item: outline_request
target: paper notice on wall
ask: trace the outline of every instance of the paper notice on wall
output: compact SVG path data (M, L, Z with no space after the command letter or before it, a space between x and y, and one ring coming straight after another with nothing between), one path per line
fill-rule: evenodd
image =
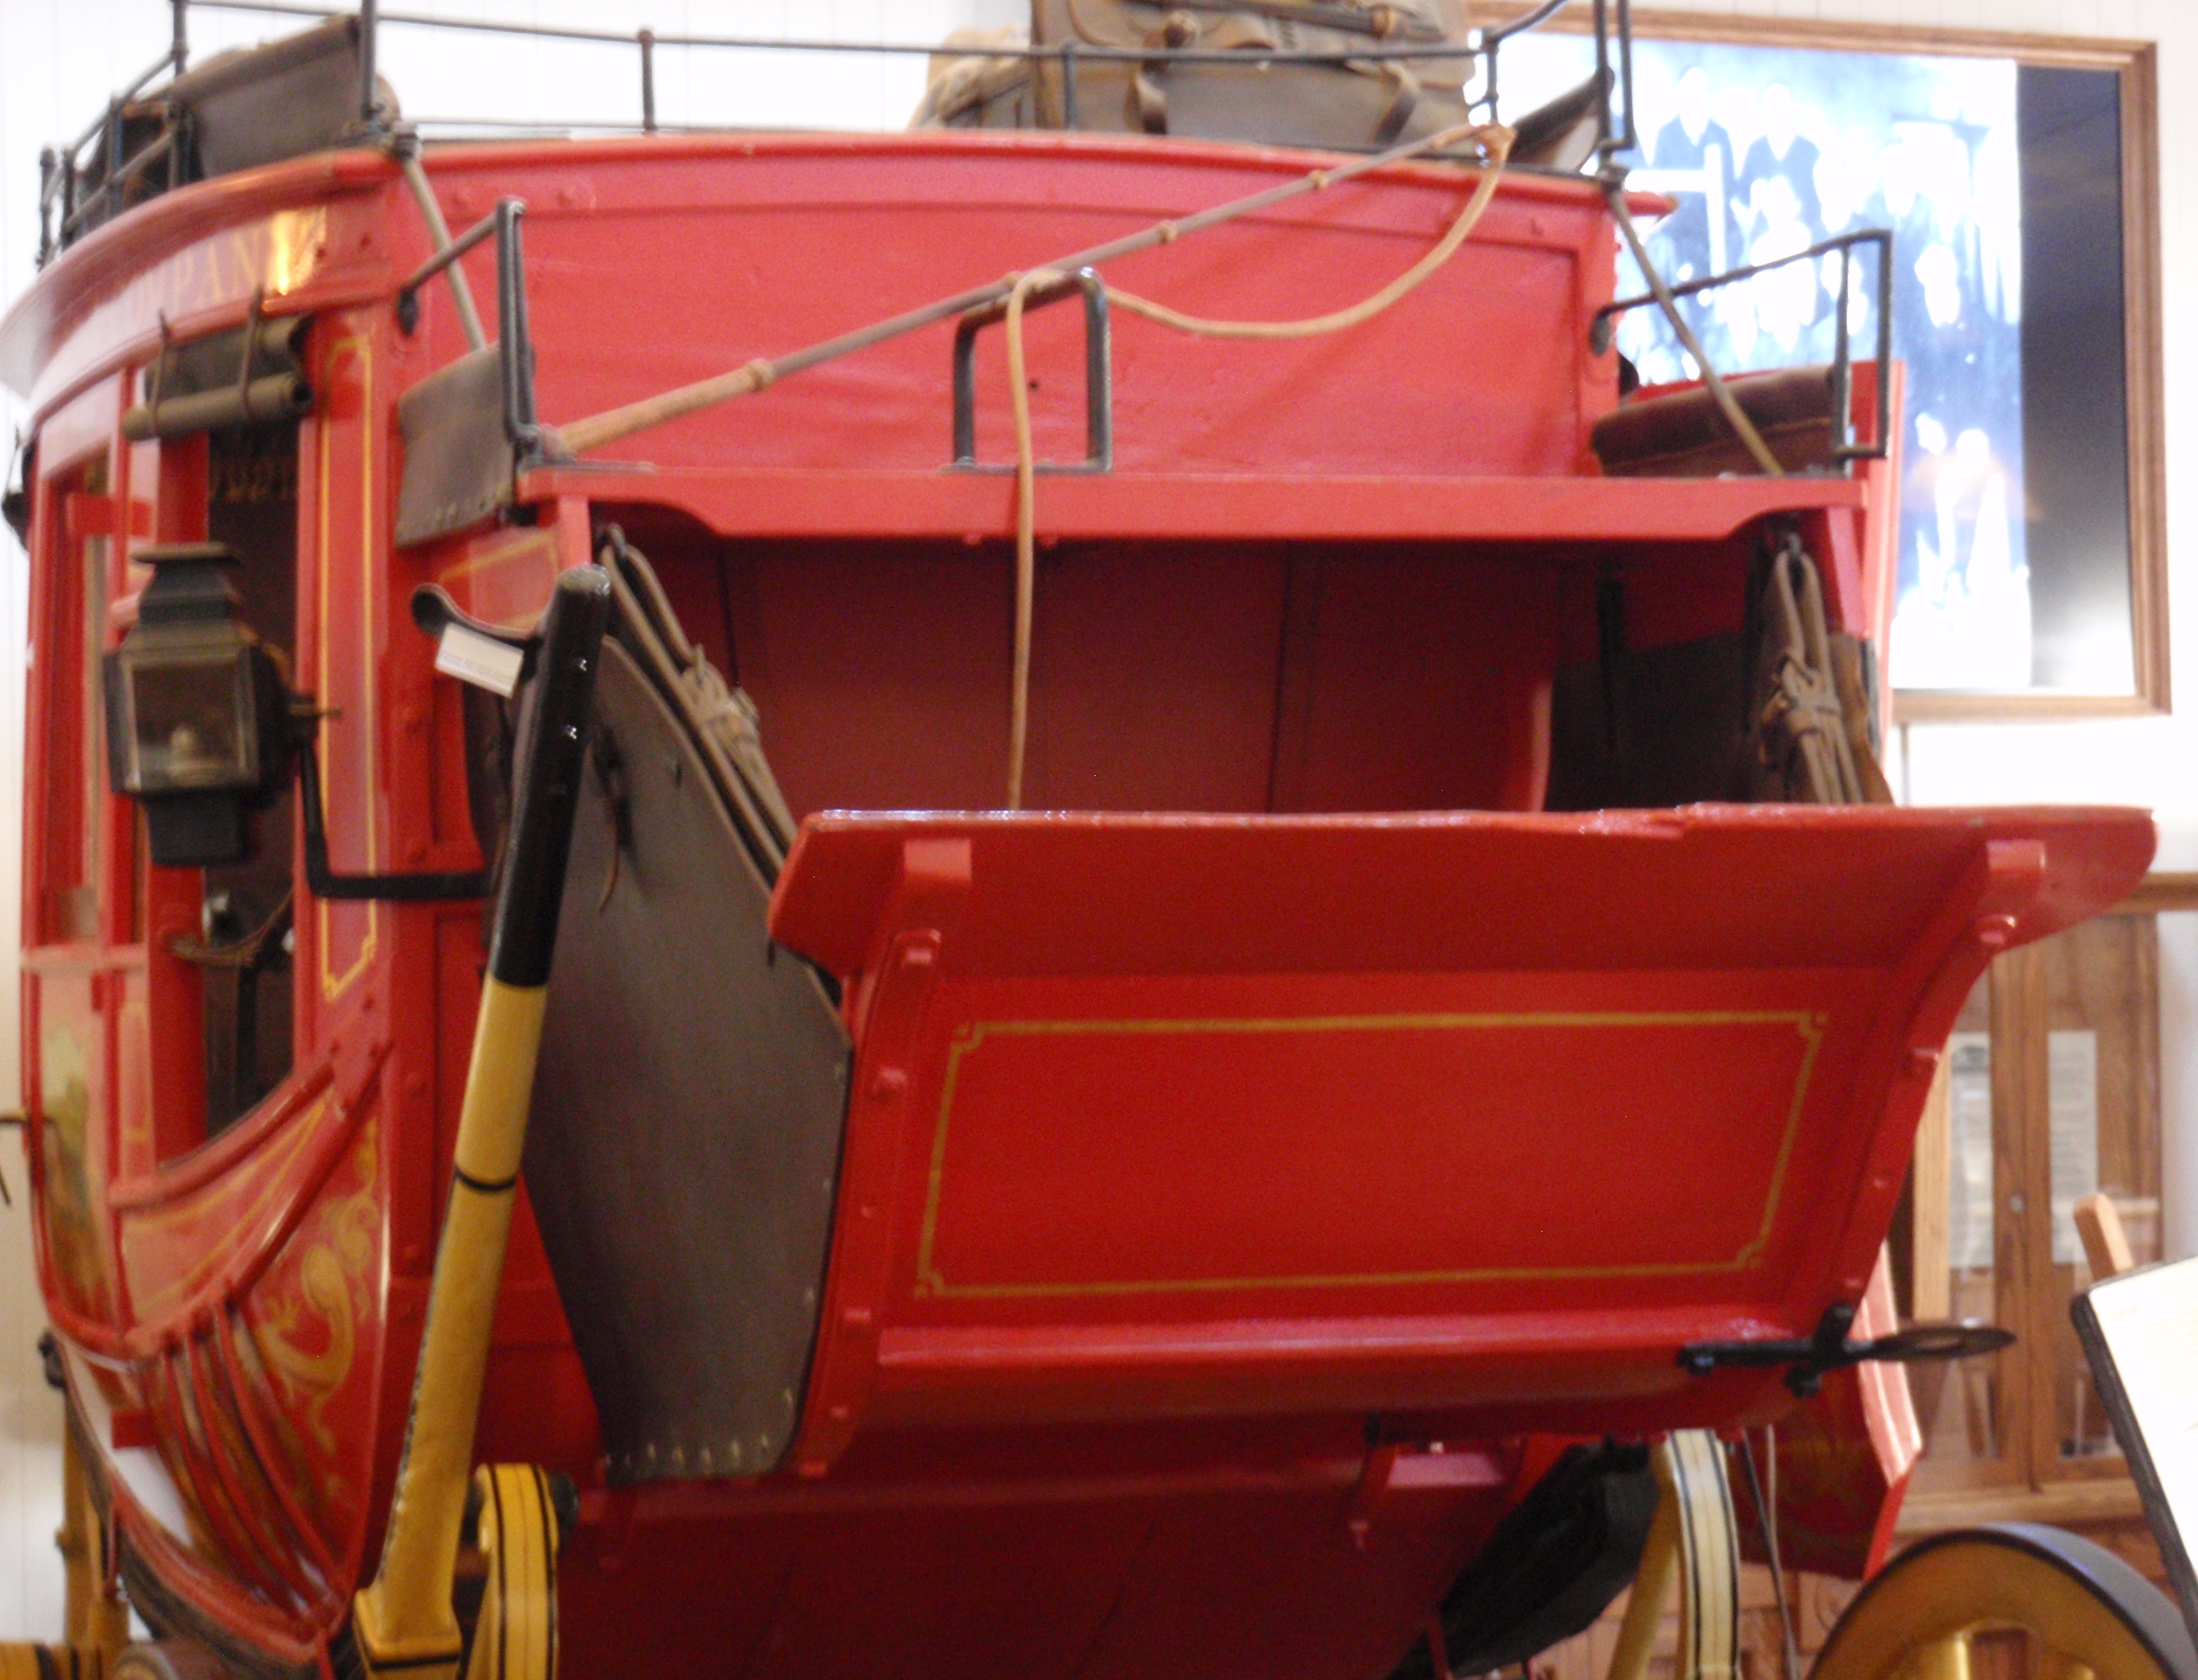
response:
M2098 1190L2097 1038L2093 1030L2070 1030L2049 1032L2049 1078L2050 1180L2054 1264L2069 1266L2083 1258L2081 1241L2072 1217L2074 1203Z
M1949 1265L1955 1270L1991 1270L1994 1264L1994 1160L1992 1131L1991 1040L1986 1032L1955 1032L1949 1039L1951 1138L1949 1229Z

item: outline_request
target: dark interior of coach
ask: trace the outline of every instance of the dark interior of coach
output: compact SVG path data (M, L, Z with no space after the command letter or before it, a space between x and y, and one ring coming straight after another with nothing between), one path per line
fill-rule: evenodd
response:
M1037 555L1024 806L1037 809L1261 813L1585 810L1778 797L1752 712L1770 673L1759 613L1763 573L1779 532L1767 526L1716 544L1057 542ZM598 508L648 558L689 637L754 701L771 767L795 816L827 809L991 809L1003 803L1009 730L1015 567L1011 541L727 539L670 509L630 504Z

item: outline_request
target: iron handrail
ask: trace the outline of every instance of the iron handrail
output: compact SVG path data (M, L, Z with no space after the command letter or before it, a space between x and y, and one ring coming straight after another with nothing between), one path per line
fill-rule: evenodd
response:
M377 95L378 35L381 24L635 47L641 56L639 124L594 121L544 124L454 118L428 119L431 125L536 131L548 130L659 132L654 58L659 47L794 53L933 57L943 55L1061 64L1066 116L1076 125L1076 66L1082 62L1225 66L1255 70L1283 64L1340 65L1398 61L1482 61L1485 68L1473 111L1496 113L1498 51L1503 42L1538 26L1562 11L1569 0L1538 0L1509 20L1470 32L1464 43L1369 41L1363 45L1333 49L1118 46L1069 40L1050 45L950 45L939 43L852 42L659 32L647 27L633 32L383 10L376 0L361 0L357 10L304 0L169 0L173 20L170 49L109 101L107 110L71 142L41 153L40 264L95 222L94 210L119 212L126 185L143 173L142 166L125 177L123 125L131 103L147 95L164 68L180 78L189 61L188 13L194 4L202 9L326 20L354 15L359 19L360 84L358 119L362 133L387 132L390 123ZM1606 166L1635 143L1629 0L1592 0L1599 90L1597 152ZM96 201L77 202L85 148L103 137L109 154ZM172 123L166 133L172 175L183 159ZM712 125L670 125L678 131L710 131ZM1614 89L1619 94L1624 124L1611 100Z
M1887 373L1892 357L1893 264L1892 231L1885 229L1862 229L1831 237L1791 253L1666 288L1675 300L1744 281L1782 267L1835 253L1840 255L1840 282L1835 308L1833 407L1839 434L1831 453L1839 462L1887 457L1891 445L1891 381ZM1853 443L1852 403L1852 359L1848 317L1855 248L1866 244L1876 247L1875 304L1876 418L1874 442L1865 445ZM1653 291L1613 301L1596 311L1590 327L1590 346L1598 356L1608 348L1618 315L1659 301Z
M110 178L119 171L125 108L145 90L166 67L172 78L182 73L188 61L188 0L171 0L172 32L170 49L110 99L107 110L73 141L62 147L44 148L40 156L41 176L39 205L41 234L38 262L42 266L58 246L67 243L69 222L78 210L74 199L78 171L77 154L95 139L106 135L109 141ZM48 230L55 199L62 201L62 225L58 240ZM119 194L119 188L109 187L109 194Z
M1108 474L1114 469L1111 327L1106 287L1096 270L1087 264L1030 290L1025 307L1031 311L1079 294L1084 305L1086 457L1081 462L1034 462L1034 471ZM1009 303L1004 299L967 311L959 319L952 350L952 411L953 468L965 471L1015 471L1012 462L990 467L977 460L975 423L975 350L979 333L1006 318Z
M1066 45L945 45L939 43L881 43L602 30L578 26L447 17L383 9L378 13L379 23L637 47L646 32L652 46L892 55L991 57L1050 61L1062 57ZM1478 57L1516 31L1501 26L1480 32L1477 41L1393 45L1377 44L1343 49L1116 47L1077 43L1074 57L1118 61L1259 64L1276 62L1340 63L1355 61ZM188 0L195 9L328 19L354 15L348 9L304 3L298 0ZM1553 0L1527 15L1538 21L1553 15L1569 0Z
M505 218L500 206L422 263L401 284L397 294L396 311L401 329L409 335L414 329L417 319L419 291L431 280L488 238L503 235ZM500 243L499 259L505 254Z
M60 238L64 244L78 232L83 231L92 212L104 205L111 214L128 186L148 171L154 163L176 159L177 134L172 125L151 143L113 171L100 184L98 199L79 205L64 217L60 225Z

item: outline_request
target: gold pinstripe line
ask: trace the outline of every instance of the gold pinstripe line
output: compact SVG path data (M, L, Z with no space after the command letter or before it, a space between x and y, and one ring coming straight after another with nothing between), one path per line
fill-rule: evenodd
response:
M1718 1275L1744 1270L1759 1263L1771 1235L1828 1017L1814 1011L1476 1012L1195 1019L1041 1020L962 1023L950 1040L927 1171L925 1204L919 1235L916 1293L924 1297L971 1299L1090 1298L1143 1293L1213 1293L1241 1291ZM951 1283L937 1267L935 1253L950 1126L962 1062L991 1038L1132 1034L1166 1035L1486 1030L1526 1028L1764 1026L1793 1026L1804 1042L1802 1056L1757 1230L1730 1259L1713 1262L1645 1262L1564 1267L1485 1267L1382 1272L980 1284Z
M360 495L362 504L362 627L368 642L363 665L365 698L361 721L366 751L366 870L375 869L377 834L375 744L375 660L372 655L374 578L375 574L373 453L374 415L370 340L355 333L335 341L326 354L331 366L346 350L356 350L361 371L362 397ZM317 421L318 444L317 482L318 559L317 669L319 697L325 700L329 683L329 654L331 623L329 489L331 472L329 416L325 408ZM325 898L316 904L317 956L324 1000L332 1001L346 991L370 963L377 948L380 906L371 899L366 903L367 927L357 960L340 977L329 970L330 905ZM323 808L329 808L329 758L320 764Z

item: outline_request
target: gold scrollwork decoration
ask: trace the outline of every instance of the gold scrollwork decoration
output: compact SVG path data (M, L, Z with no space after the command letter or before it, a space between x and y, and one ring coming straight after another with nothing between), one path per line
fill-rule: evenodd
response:
M329 1403L346 1385L356 1360L361 1305L354 1296L367 1290L378 1247L381 1212L377 1195L378 1125L369 1121L353 1148L351 1168L358 1187L327 1208L299 1259L296 1292L279 1293L266 1304L253 1332L254 1346L292 1403L303 1404L308 1426L323 1452L334 1453L335 1433L324 1415ZM311 1318L320 1321L317 1333L309 1325Z

